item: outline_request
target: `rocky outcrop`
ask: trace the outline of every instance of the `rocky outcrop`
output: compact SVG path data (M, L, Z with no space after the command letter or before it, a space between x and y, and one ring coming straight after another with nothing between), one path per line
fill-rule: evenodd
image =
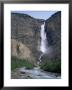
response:
M44 21L45 20L37 19L36 19L26 14L12 13L11 14L11 39L13 39L12 42L12 55L14 55L19 56L23 58L23 57L30 56L28 58L33 60L34 58L35 62L38 58L39 52L38 53L39 48L40 44L39 46L40 42L40 31L41 25ZM16 48L15 45L16 47L15 43L19 42L18 43L20 42L19 52L20 50L19 54L18 52L15 48Z
M25 45L21 42L14 39L12 39L11 42L12 43L11 46L11 55L16 57L20 59L20 60L24 58L25 59L29 60L30 62L34 62L35 63L34 59L35 59L33 55L32 54L31 50Z
M48 43L48 47L51 47L53 51L51 54L52 54L54 60L61 60L61 12L60 11L58 12L53 15L48 19L46 20L45 25L45 29Z

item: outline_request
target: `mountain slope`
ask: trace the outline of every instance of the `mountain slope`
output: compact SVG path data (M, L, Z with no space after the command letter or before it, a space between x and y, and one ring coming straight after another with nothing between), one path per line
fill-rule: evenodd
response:
M26 14L12 13L11 14L11 39L16 40L14 41L20 42L25 45L28 49L26 50L30 50L31 54L29 60L31 58L35 60L35 62L38 58L39 53L38 52L39 48L40 44L39 46L40 42L40 28L41 24L45 21L41 19L36 19ZM19 56L18 52L17 51L16 49L17 56ZM12 49L12 56L14 52ZM21 49L20 52L21 54ZM22 57L24 57L23 55ZM11 42L14 43L12 45L15 43Z

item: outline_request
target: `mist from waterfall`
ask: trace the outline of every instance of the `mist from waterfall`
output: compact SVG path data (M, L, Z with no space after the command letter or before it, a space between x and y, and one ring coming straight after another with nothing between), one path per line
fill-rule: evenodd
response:
M41 32L40 30L41 40L40 50L42 53L46 53L47 49L47 42L45 29L45 21L44 24L41 25Z

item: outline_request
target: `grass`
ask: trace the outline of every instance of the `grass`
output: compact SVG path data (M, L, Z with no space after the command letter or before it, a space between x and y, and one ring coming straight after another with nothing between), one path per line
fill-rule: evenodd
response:
M40 68L46 71L51 72L61 73L61 61L60 60L54 61L53 61L49 60L51 61L46 61L46 62L40 65ZM26 59L18 59L17 57L13 57L12 55L11 60L11 70L15 70L16 68L25 67L29 69L31 69L35 66Z
M48 61L43 64L40 66L41 68L42 69L49 72L61 73L61 61L59 60L57 61Z
M17 68L23 67L24 66L29 69L33 68L35 66L26 59L19 59L16 57L12 56L11 59L11 70L15 70Z

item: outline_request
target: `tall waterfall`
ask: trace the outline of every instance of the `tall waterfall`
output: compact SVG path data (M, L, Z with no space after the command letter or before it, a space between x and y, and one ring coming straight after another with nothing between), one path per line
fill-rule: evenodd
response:
M45 47L47 47L46 43L47 45L46 34L44 26L45 28L45 21L44 24L41 25L41 32L40 33L41 37L41 41L40 50L42 53L46 53L47 48Z
M44 24L41 25L41 28L40 33L41 39L40 50L42 53L39 58L38 64L40 64L42 56L46 53L47 49L47 42L45 29L45 21Z

